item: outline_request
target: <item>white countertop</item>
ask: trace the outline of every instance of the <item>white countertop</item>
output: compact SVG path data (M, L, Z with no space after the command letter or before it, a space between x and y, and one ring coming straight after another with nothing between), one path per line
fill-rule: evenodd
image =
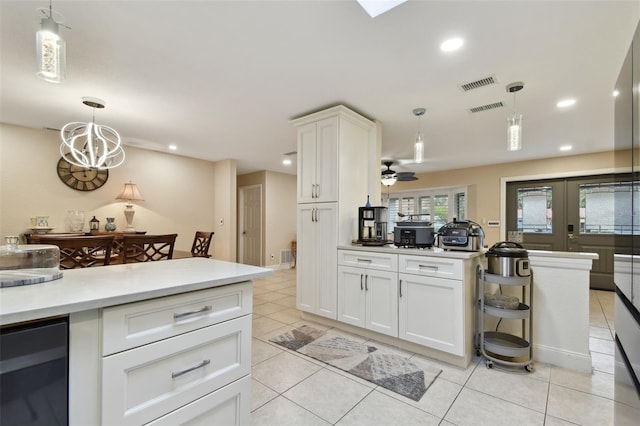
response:
M246 281L270 275L273 271L269 269L205 258L186 258L164 261L139 263L70 270L65 270L62 279L41 283L0 289L0 325L8 324L138 301Z
M383 246L373 246L351 245L338 246L338 249L343 250L349 250L373 252L410 255L423 256L443 257L457 259L470 259L475 257L484 255L484 251L477 251L473 252L467 251L459 251L445 250L434 248L401 248L390 244Z

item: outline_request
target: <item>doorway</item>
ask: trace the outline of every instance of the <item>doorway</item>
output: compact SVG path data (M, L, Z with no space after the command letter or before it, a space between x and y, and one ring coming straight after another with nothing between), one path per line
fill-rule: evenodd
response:
M590 289L614 290L613 275L613 253L631 253L632 216L621 213L633 211L631 201L633 188L631 174L611 174L606 175L512 182L508 182L506 188L506 223L507 235L513 235L513 231L520 233L523 247L532 250L541 250L596 253L599 257L593 264L590 276Z
M239 188L239 210L240 218L239 239L239 259L240 263L257 266L261 266L262 254L262 186L261 184Z

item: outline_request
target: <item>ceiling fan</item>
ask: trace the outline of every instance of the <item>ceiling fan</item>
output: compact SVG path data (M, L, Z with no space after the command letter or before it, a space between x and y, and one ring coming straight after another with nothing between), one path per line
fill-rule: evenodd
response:
M381 175L382 183L388 186L392 185L397 181L414 181L419 179L415 176L415 172L397 172L391 169L391 166L395 163L392 161L384 161L383 165L387 167L387 169L382 171Z

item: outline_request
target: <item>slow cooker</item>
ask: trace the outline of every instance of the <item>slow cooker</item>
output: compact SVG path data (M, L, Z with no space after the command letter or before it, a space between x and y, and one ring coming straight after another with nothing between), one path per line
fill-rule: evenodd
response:
M488 266L487 270L490 274L499 275L505 277L527 277L531 275L531 272L529 263L527 250L521 245L515 242L503 241L493 245L485 254L488 260Z
M396 222L394 229L394 245L400 247L423 248L430 248L434 243L434 228L430 222L414 221L403 221L401 222Z
M438 238L438 247L449 250L468 251L478 251L482 249L484 245L484 232L480 225L470 220L455 220L444 225L439 229Z

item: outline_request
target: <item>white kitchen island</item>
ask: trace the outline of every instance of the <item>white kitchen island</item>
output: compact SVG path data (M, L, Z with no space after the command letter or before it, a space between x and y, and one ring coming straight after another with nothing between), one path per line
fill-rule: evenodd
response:
M269 275L272 271L268 269L202 258L188 258L168 261L140 263L64 271L64 278L44 283L0 289L0 325L9 325L62 315L69 317L69 425L126 424L179 424L193 418L207 418L210 424L249 424L251 384L250 374L251 344L252 279Z

